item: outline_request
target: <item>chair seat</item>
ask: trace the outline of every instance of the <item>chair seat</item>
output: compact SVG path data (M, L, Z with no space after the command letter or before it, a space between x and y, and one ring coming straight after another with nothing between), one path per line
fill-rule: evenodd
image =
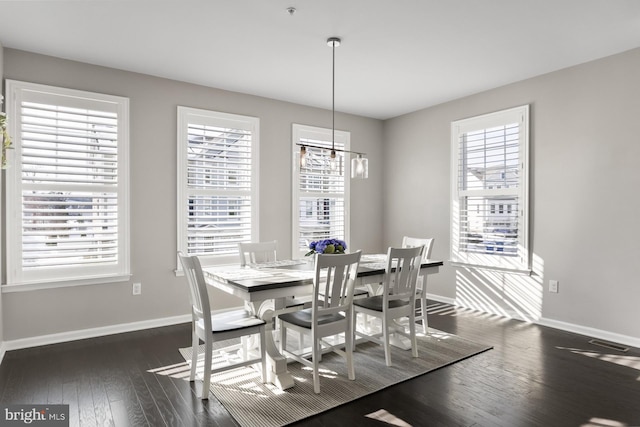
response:
M212 332L215 333L224 332L249 328L266 324L264 320L258 318L245 310L235 310L211 315L212 325ZM205 322L202 320L198 320L198 326L203 327Z
M365 297L369 295L369 291L365 288L354 288L354 295L353 293L354 298L360 298Z
M308 308L312 305L313 297L311 296L304 296L300 297L287 297L285 300L285 309L299 308L304 309ZM353 298L363 298L368 296L369 294L368 290L363 288L354 288Z
M375 296L366 298L356 299L353 300L353 304L370 310L378 311L383 312L383 296L381 295ZM400 300L389 300L389 308L395 308L408 305L409 303L408 301Z
M305 309L294 312L279 315L280 320L300 327L311 329L312 319L312 309ZM322 325L346 319L342 314L331 314L329 315L321 315L318 320L318 325Z
M312 303L313 297L309 295L310 296L294 297L289 297L285 298L285 306L287 309L294 308L306 308L310 307Z

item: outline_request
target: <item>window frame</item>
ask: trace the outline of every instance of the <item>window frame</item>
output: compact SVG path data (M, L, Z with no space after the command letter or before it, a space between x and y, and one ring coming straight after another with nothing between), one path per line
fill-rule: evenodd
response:
M10 118L9 131L12 136L14 149L9 151L11 164L6 173L6 245L13 250L5 252L6 268L6 281L3 285L3 292L24 291L59 287L128 281L131 277L130 262L130 193L129 148L129 99L124 97L6 79L6 91L8 96L7 113ZM24 271L22 264L23 255L22 246L22 214L23 210L22 195L23 188L44 187L41 183L36 186L23 183L22 174L22 134L21 127L23 102L45 102L61 107L113 112L117 113L117 184L109 191L117 194L117 263L103 263L99 266L41 267L32 271ZM87 188L65 184L49 184L51 190L85 192L89 190L98 191L95 184L87 183Z
M450 259L453 266L468 266L509 271L526 274L531 274L531 264L529 242L529 176L530 172L529 159L530 130L529 117L529 105L525 105L473 117L454 121L451 125L451 178L450 227L451 238ZM492 188L481 190L461 190L459 185L462 160L459 155L462 136L467 133L490 129L496 127L505 126L518 122L518 161L518 187L514 190L498 188ZM460 208L460 199L465 196L483 198L491 204L492 212L504 211L504 203L508 204L508 212L512 209L510 200L490 199L497 196L509 197L514 195L517 199L517 256L506 256L497 252L493 253L473 253L463 250L461 241Z
M251 190L242 194L247 194L251 199L251 222L250 241L259 241L259 157L260 135L260 119L255 117L183 106L177 106L177 250L187 254L187 243L189 207L188 203L190 191L188 187L187 176L188 161L187 156L188 132L190 123L223 127L235 124L239 129L250 130L251 134ZM238 252L218 255L198 255L203 266L225 264L238 262ZM182 266L176 256L176 274L182 274ZM215 194L217 190L213 190L205 194Z
M343 146L345 150L350 150L350 131L332 130L333 129L293 123L292 128L292 237L291 245L293 258L303 257L309 250L298 246L300 230L300 200L301 196L300 185L300 146L297 144L303 139L308 139L321 141L331 145L333 132L335 132L335 143ZM333 238L340 238L350 245L350 189L351 163L346 152L338 152L337 154L343 156L342 163L343 164L342 177L344 180L344 190L342 196L344 203L344 236L330 236Z

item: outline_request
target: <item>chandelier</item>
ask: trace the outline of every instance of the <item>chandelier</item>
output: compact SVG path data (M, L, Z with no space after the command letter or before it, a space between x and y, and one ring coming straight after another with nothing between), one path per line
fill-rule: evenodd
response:
M341 45L341 39L337 37L331 37L327 39L327 45L332 47L332 53L333 57L332 64L332 141L329 159L330 170L334 172L338 171L340 174L342 168L338 166L337 152L349 153L354 156L351 160L351 178L362 179L368 178L368 159L365 157L366 153L337 148L335 146L335 48ZM307 153L307 147L324 150L328 149L325 147L304 143L297 143L300 147L300 158L299 163L301 171L306 167Z

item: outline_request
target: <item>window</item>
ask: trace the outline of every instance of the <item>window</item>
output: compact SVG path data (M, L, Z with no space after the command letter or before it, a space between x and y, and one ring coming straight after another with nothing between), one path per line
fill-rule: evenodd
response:
M528 105L503 111L453 122L452 127L452 205L451 210L452 262L517 270L529 270L528 236Z
M330 150L332 143L332 129L327 129L293 124L293 156L294 160L293 175L293 248L292 253L294 257L308 252L308 243L315 240L330 238L344 239L349 245L349 179L344 178L350 176L350 162L345 161L344 152L337 152L337 171L330 168ZM349 149L350 133L335 130L335 147L341 149ZM329 148L327 150L306 146L307 159L305 168L299 168L299 149L298 143Z
M243 116L178 106L178 231L178 250L189 255L199 255L203 264L236 262L238 258L238 243L258 240L258 166L259 119Z
M62 283L97 283L129 279L129 262L128 99L119 97L7 80L8 113L12 121L12 134L15 146L13 163L7 171L7 257L7 285L13 285Z

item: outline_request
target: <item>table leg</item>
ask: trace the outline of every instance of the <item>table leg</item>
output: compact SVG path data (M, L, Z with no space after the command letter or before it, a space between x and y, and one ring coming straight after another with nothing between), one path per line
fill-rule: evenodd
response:
M272 383L282 390L290 388L294 386L294 380L292 376L287 370L287 359L279 351L274 339L275 327L275 311L277 307L273 300L268 300L255 303L257 310L254 310L259 317L267 322L266 329L266 346L267 368L268 381Z

